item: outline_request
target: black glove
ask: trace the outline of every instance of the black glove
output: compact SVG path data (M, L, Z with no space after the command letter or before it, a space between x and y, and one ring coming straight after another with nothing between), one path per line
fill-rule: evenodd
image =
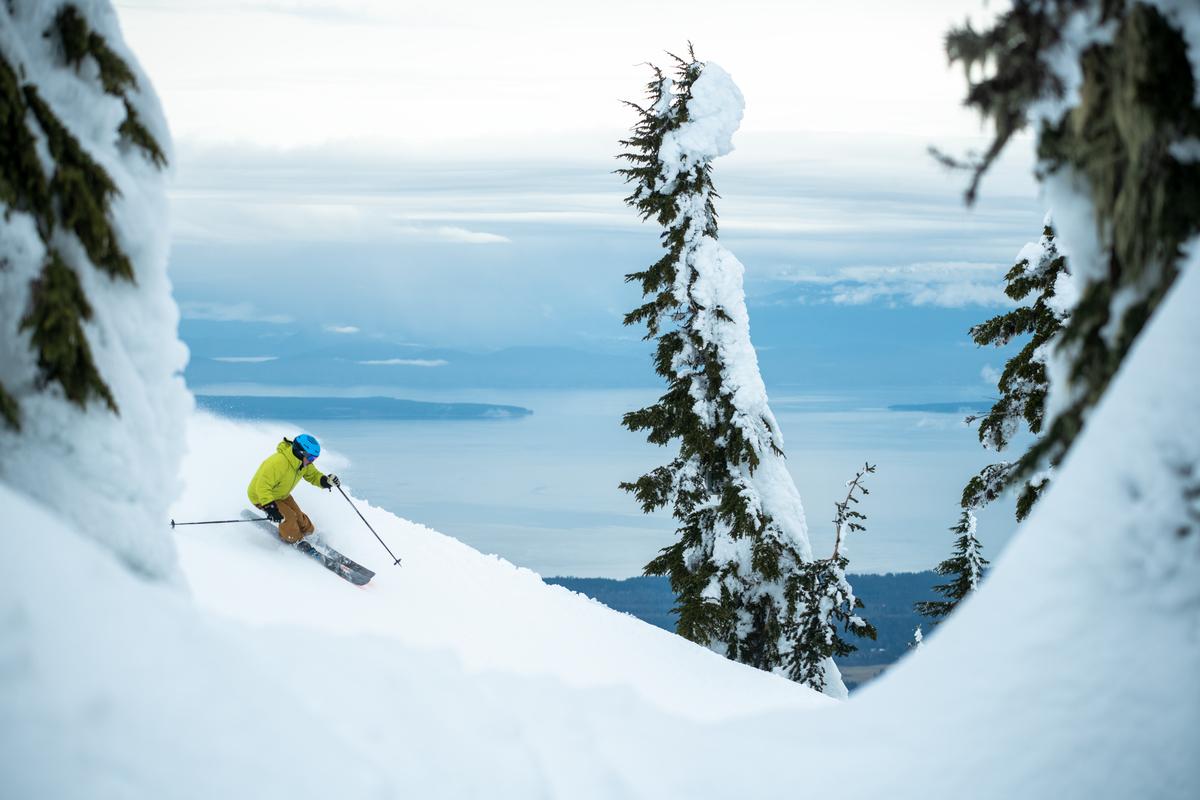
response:
M329 489L333 486L340 487L340 478L333 474L322 475L321 482L321 488Z
M267 519L275 523L279 523L283 522L283 516L274 501L260 507L267 515Z

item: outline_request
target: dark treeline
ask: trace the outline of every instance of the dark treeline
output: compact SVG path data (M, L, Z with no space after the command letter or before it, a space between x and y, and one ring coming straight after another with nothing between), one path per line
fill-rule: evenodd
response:
M889 664L899 659L907 650L913 639L914 628L925 624L925 633L929 634L929 621L915 612L913 603L932 600L937 596L931 588L943 579L931 570L914 573L865 574L849 576L857 595L864 603L864 610L877 630L877 640L861 642L860 649L836 661L843 666L859 666ZM676 616L671 610L675 601L667 577L636 577L623 580L600 578L552 577L544 581L587 595L618 611L628 613L646 622L669 631L675 632Z

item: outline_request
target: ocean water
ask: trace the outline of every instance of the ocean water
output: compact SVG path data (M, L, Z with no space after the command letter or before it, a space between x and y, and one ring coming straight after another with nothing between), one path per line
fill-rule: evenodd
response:
M654 400L656 391L458 392L454 397L413 398L504 403L530 407L535 414L521 419L474 421L358 421L290 420L350 461L340 474L349 489L373 503L543 574L622 578L640 574L645 563L673 539L674 525L669 513L643 514L632 498L616 486L669 459L672 450L651 445L619 425L622 414ZM831 550L834 503L845 494L845 484L866 460L878 466L860 510L867 514L867 532L853 535L848 550L853 572L916 571L932 567L950 553L961 488L973 472L991 460L958 414L890 411L870 398L849 396L773 397L773 406L785 437L790 469L801 492L816 554ZM1001 550L1015 528L1011 502L1000 501L980 515L980 536L991 559Z

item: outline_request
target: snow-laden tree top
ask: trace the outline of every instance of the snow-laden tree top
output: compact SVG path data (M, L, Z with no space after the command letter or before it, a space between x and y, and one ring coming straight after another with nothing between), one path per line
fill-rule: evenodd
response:
M691 93L686 103L687 120L664 135L659 150L659 159L662 165L661 181L655 190L661 194L671 194L679 176L734 150L732 137L740 126L744 111L744 99L740 90L726 71L714 62L706 62L698 78L691 84ZM662 97L669 103L669 87Z

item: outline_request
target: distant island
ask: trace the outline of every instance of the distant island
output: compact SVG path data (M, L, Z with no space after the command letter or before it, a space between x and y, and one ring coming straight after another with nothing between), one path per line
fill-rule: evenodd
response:
M344 398L340 397L242 396L196 395L197 407L223 416L246 419L373 420L464 420L513 419L532 415L532 410L517 406L471 403L445 403L425 402L383 397Z
M963 413L984 413L990 410L993 404L989 401L963 401L959 402L947 402L904 404L895 404L887 406L888 411L907 412L944 413L950 414Z

